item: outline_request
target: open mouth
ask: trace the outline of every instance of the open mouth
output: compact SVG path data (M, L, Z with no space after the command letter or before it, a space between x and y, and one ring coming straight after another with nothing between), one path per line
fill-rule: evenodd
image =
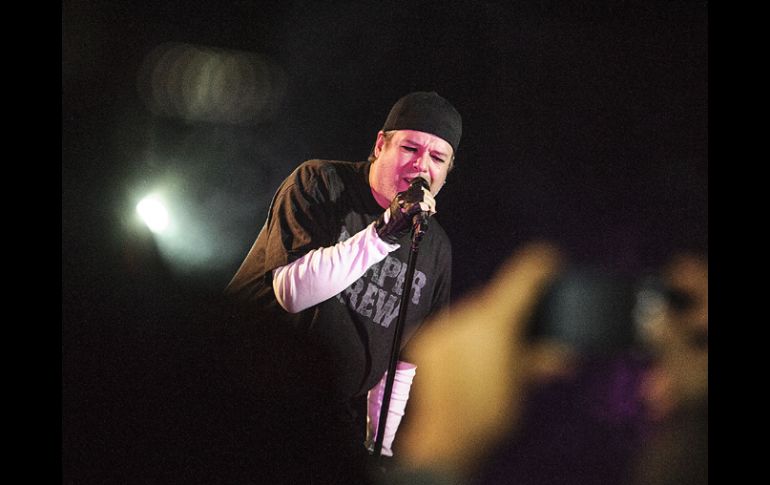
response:
M411 183L416 179L421 177L417 176L413 176L411 177L405 177L402 179L407 185L411 185Z
M402 176L399 180L397 191L402 192L410 188L415 179L422 178L418 175L412 175L410 176Z

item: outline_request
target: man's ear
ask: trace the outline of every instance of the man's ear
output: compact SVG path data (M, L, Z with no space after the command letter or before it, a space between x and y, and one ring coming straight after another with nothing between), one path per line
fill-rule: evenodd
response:
M379 131L377 135L377 136L374 148L374 153L375 159L379 157L385 142L384 132L383 131Z

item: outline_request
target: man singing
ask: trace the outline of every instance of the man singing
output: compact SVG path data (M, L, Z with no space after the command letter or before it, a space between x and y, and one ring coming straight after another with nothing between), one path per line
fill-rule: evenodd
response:
M347 483L356 479L366 459L367 397L369 391L382 383L389 362L410 249L410 235L415 217L436 214L436 198L453 166L462 130L461 116L448 101L434 92L413 92L396 101L378 134L368 162L313 160L302 163L280 186L272 201L266 223L226 290L259 324L288 336L273 348L282 377L295 392L274 391L276 396L298 400L284 409L296 431L290 439L296 454L296 475L313 483ZM449 304L451 273L451 247L448 237L437 221L432 219L420 243L402 337L402 349L425 319ZM384 444L383 454L392 454L389 443ZM285 362L291 361L295 367L287 371ZM369 428L378 426L370 415ZM413 183L421 177L425 184Z

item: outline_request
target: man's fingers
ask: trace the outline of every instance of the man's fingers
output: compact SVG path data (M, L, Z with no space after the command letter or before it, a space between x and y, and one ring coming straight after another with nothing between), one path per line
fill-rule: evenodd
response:
M436 214L436 202L434 197L430 191L424 188L423 189L423 199L421 203L420 201L420 206L423 211L428 212L432 214Z

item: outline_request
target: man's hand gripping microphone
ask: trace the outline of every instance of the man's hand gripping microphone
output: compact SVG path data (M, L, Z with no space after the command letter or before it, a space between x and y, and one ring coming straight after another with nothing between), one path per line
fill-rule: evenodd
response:
M424 201L426 191L429 191L429 183L424 179L418 176L411 183L407 190L399 193L395 196L387 210L375 221L375 229L379 237L390 244L395 244L401 238L407 234L413 226L419 225L418 229L424 234L427 224L427 218L431 215L431 211L426 211L421 205Z

